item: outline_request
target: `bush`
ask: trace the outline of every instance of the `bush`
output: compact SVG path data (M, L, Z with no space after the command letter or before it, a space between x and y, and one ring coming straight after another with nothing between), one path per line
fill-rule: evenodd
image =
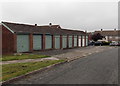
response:
M112 42L103 42L102 45L108 45Z

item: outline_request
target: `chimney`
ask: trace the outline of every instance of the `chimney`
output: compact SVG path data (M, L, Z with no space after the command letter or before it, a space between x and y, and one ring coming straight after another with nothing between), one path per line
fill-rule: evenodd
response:
M37 26L37 24L34 25Z
M52 24L53 23L49 23L50 27Z
M103 30L104 29L101 29L101 33Z

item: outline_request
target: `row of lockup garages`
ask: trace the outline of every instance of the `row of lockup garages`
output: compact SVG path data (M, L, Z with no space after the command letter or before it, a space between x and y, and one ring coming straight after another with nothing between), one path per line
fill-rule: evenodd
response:
M58 25L50 25L42 26L32 25L22 24L6 22L2 22L2 45L2 54L11 53L28 52L44 50L59 49L75 48L78 47L84 47L88 45L88 36L85 32L81 31L65 29L63 29Z
M84 36L72 35L49 35L51 34L43 35L39 35L41 34L35 35L33 33L32 37L28 35L17 35L17 52L28 52L30 51L30 47L32 47L31 51L34 50L41 50L56 49L62 49L71 48L80 47L84 47L88 45L88 36ZM29 41L32 40L34 41ZM30 43L31 42L33 43Z

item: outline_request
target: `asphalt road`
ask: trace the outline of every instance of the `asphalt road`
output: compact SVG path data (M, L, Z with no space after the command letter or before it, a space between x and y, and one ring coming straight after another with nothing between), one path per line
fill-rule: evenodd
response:
M86 57L78 59L68 63L63 64L51 69L44 71L44 72L33 75L30 76L22 79L18 81L15 81L14 84L16 83L17 84L117 84L118 82L118 48L114 48L114 49L109 50L90 55Z

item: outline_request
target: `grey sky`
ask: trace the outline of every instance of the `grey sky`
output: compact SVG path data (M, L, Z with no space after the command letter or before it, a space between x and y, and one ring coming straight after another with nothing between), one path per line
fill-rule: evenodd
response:
M33 24L37 23L39 25L45 25L49 23L50 22L54 24L58 24L63 28L67 28L72 29L92 31L101 29L102 28L108 30L106 29L111 29L118 28L118 3L116 2L82 2L74 0L72 1L65 0L57 1L43 1L35 2L34 0L32 1L24 1L20 2L16 1L11 2L7 1L6 2L2 2L2 21L7 21L21 23Z

